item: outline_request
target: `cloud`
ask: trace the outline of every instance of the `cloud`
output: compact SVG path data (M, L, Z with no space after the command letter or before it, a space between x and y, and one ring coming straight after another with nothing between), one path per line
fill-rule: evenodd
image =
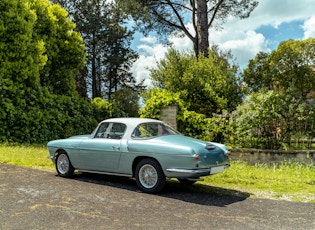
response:
M152 56L148 56L140 55L138 59L133 65L131 69L131 71L133 74L133 75L137 81L138 82L142 82L140 81L144 80L144 84L148 86L149 85L151 85L150 74L149 68L155 67L156 63L156 61Z
M304 30L304 39L315 37L315 16L312 17L305 21L303 26L302 27Z
M265 50L267 50L265 42L265 37L261 34L254 31L242 31L242 33L238 37L227 40L221 43L219 43L219 47L223 50L227 51L231 50L232 54L236 57L237 61L241 67L247 65L249 59L252 59L259 52Z
M241 24L245 30L249 29L254 30L262 26L270 25L276 28L281 24L286 22L291 22L297 20L305 20L314 15L314 7L310 7L314 5L314 0L302 0L298 1L286 0L265 0L263 1L259 1L259 5L256 8L251 14L249 18L242 20L233 20L235 24Z
M167 51L167 47L161 44L154 44L150 45L146 44L140 44L137 48L139 53L141 53L138 59L133 65L131 69L131 71L138 82L145 80L145 85L151 85L150 77L150 73L149 69L154 68L157 66L157 62L164 58ZM142 41L152 41L155 40L151 38L147 40L148 39L143 38Z
M268 40L267 35L256 31L264 26L269 26L277 29L284 23L300 21L300 26L304 31L304 38L315 37L315 25L314 6L314 0L301 0L297 2L290 0L265 0L259 2L258 7L254 10L249 18L243 20L232 18L228 18L221 31L210 29L209 34L209 39L211 44L217 44L223 50L230 50L240 66L243 67L247 65L249 60L253 58L259 51L270 52L269 45L278 43L282 41ZM158 44L158 39L152 35L148 37L141 37L137 42L137 51L141 56L134 65L132 70L137 80L147 79L145 83L150 84L148 68L154 68L157 62L163 58L168 49L166 45ZM170 36L168 41L175 49L187 51L192 51L193 45L188 37L180 37ZM193 32L192 23L186 25L190 32Z
M142 42L153 44L155 44L158 40L156 37L152 36L148 36L146 37L141 37L140 40Z

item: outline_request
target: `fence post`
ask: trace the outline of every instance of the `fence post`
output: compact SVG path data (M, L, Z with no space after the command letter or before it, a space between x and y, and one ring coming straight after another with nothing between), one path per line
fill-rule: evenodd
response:
M176 105L168 105L168 106L161 108L161 120L168 124L173 128L176 130L177 130L177 121L176 119L178 111L178 106Z

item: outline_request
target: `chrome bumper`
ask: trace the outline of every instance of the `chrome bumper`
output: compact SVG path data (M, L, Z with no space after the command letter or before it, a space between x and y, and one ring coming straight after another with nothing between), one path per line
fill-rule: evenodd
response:
M194 174L199 174L208 173L210 174L211 169L197 169L195 170L191 169L193 170L185 169L166 169L167 172L181 173Z
M178 169L176 168L166 169L167 172L178 173L188 174L195 175L203 174L207 174L209 175L218 173L223 171L231 165L227 164L226 165L211 167L212 168L195 169Z

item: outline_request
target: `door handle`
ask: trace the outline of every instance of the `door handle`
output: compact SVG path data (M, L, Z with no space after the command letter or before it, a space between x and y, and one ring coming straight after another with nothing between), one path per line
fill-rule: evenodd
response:
M120 147L118 146L112 146L114 150L119 151L120 151Z

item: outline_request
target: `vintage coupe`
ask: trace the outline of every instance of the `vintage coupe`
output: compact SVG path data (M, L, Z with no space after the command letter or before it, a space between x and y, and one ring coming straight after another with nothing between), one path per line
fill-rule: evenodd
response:
M56 166L57 174L62 177L71 177L74 173L75 169L82 172L87 172L134 177L137 185L140 190L147 193L157 193L161 191L165 184L166 178L177 178L181 183L191 184L200 179L200 177L218 173L229 167L228 154L228 150L226 146L222 144L204 141L184 136L176 131L168 125L161 121L153 119L141 118L113 118L102 121L90 135L86 135L76 136L65 139L51 141L47 144L51 160Z

